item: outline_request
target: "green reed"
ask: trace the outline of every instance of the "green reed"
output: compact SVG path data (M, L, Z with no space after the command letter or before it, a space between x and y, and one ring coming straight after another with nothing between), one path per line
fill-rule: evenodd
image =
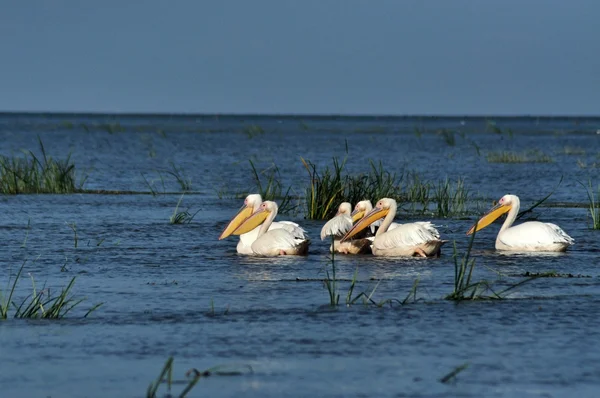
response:
M453 184L447 179L440 181L434 191L434 200L437 205L437 217L446 217L458 214L465 214L467 211L467 203L470 197L469 189L465 187L464 179L458 178L455 184Z
M586 188L586 192L588 199L588 211L592 221L591 226L592 229L596 230L600 229L600 184L597 188L597 193L595 196L593 185L590 179L587 187L580 182L580 184Z
M9 291L8 296L4 296L2 290L0 290L0 319L8 319L11 308L14 310L12 317L17 318L32 318L55 319L64 318L68 313L85 300L85 298L75 299L72 294L72 290L75 282L76 277L72 278L66 287L62 288L58 293L52 289L44 287L38 290L33 276L30 276L32 285L32 292L18 305L13 301L14 294L26 262L24 261L11 284L10 274L7 286ZM84 317L86 317L104 303L98 303L91 308L85 313Z
M453 246L454 278L454 285L453 292L445 296L445 299L458 302L468 300L498 300L505 299L507 294L512 290L522 285L538 278L547 276L551 273L543 273L537 274L513 284L497 292L488 280L482 280L475 282L472 281L473 273L475 267L476 259L472 257L471 253L476 232L472 232L466 252L461 257L458 252L455 240ZM475 223L475 230L478 224Z
M182 194L179 199L175 208L172 215L170 216L169 221L170 224L187 224L191 223L196 214L201 210L199 209L193 214L189 212L189 208L179 212L179 208L185 194Z
M293 203L293 198L291 194L291 186L284 190L283 184L281 181L281 175L278 167L274 164L264 170L259 172L254 163L251 159L249 159L254 187L250 188L248 192L240 193L236 196L243 197L252 192L260 194L263 200L278 201L278 212L282 214L286 214L295 210L298 206Z
M365 291L353 295L358 281L358 268L356 268L349 286L346 296L345 302L346 306L352 306L361 298L364 305L373 305L378 307L382 307L387 304L391 304L396 303L402 305L407 304L412 296L413 302L417 302L417 290L419 279L415 280L412 288L404 300L390 298L379 301L375 301L373 297L381 281L378 282L368 295ZM339 302L340 296L339 292L335 258L336 254L332 250L330 257L331 274L327 268L323 282L328 292L329 300L329 306L334 307L339 306ZM334 245L334 238L332 235L331 240L331 245Z
M56 160L47 155L41 139L38 135L38 140L42 157L38 157L31 151L26 151L22 157L0 155L0 193L9 194L54 193L60 194L77 192L81 191L87 177L77 178L75 166L70 157L70 153L65 160Z
M170 393L174 384L185 385L184 389L176 396L183 398L196 386L200 379L215 376L241 376L248 373L253 373L253 368L249 365L219 365L201 371L197 369L193 368L187 371L185 380L177 380L173 379L173 368L174 358L169 356L159 375L155 381L150 383L146 393L146 398L156 398L158 390L161 384L165 383L167 386L167 397L175 396Z

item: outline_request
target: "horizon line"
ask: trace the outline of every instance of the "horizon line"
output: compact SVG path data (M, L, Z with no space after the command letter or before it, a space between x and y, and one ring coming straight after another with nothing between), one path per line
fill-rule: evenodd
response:
M600 114L496 114L492 113L472 114L436 114L432 113L420 114L385 114L317 113L283 113L235 112L120 112L86 111L12 111L0 110L0 116L23 115L40 116L44 115L69 116L108 116L131 117L146 117L150 116L163 117L260 117L307 118L421 118L529 118L600 118Z

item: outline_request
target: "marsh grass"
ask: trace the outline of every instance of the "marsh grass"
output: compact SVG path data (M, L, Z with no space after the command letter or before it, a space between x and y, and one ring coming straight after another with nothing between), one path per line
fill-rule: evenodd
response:
M455 184L454 184L447 179L439 181L437 186L434 190L434 200L437 206L437 217L448 217L454 215L467 213L467 203L470 197L469 189L465 187L464 179L458 178Z
M179 212L179 208L185 194L182 194L179 199L175 208L172 214L169 219L169 223L174 225L177 224L187 224L191 223L195 216L200 210L198 210L193 214L189 212L189 208Z
M70 154L64 160L57 160L47 155L42 139L38 136L41 157L36 156L33 151L24 151L24 156L20 157L14 156L0 156L0 193L9 194L50 193L60 194L80 192L88 176L77 177L75 167Z
M597 188L597 192L595 196L594 189L591 180L588 181L588 186L585 186L583 183L579 182L586 190L588 201L588 209L591 220L591 228L595 230L600 229L600 184Z
M461 257L459 254L456 245L456 241L454 241L453 248L454 274L454 287L453 292L447 295L444 299L459 302L469 300L498 300L505 299L507 294L514 289L537 278L544 277L547 273L535 275L511 285L499 291L495 291L491 283L486 280L482 280L475 282L472 280L476 259L471 257L471 252L476 233L475 231L471 236L467 249Z
M315 164L303 158L301 160L309 175L309 184L305 191L306 217L310 219L327 219L336 214L338 204L345 201L353 203L366 199L375 200L385 197L397 198L399 194L399 179L396 174L385 170L381 162L377 163L370 161L370 171L352 176L345 171L347 156L340 160L334 156L331 166L327 166L319 172Z
M328 219L334 216L340 203L347 201L353 204L365 199L369 199L374 203L378 200L385 197L393 198L401 205L408 205L410 209L402 208L412 213L423 213L431 211L432 206L436 207L432 213L440 217L448 217L467 214L473 197L463 178L458 178L454 184L448 178L434 182L425 180L415 171L404 172L400 175L387 171L381 162L377 163L370 161L370 170L366 173L351 175L345 171L347 157L341 160L334 157L332 163L319 171L314 163L301 158L303 164L309 175L309 184L305 191L306 217L310 219Z
M447 129L442 129L437 131L437 134L440 135L448 146L455 146L456 144L455 132L451 130Z
M76 223L69 223L65 222L66 225L73 231L74 235L73 239L74 241L74 248L77 249L78 245L79 237L78 239L77 227Z
M255 192L259 193L264 201L269 200L278 202L278 212L282 214L287 214L297 210L298 204L293 203L293 197L291 194L291 185L284 190L279 169L274 163L269 167L259 172L251 158L249 161L254 185L248 192L243 194L242 197L246 196L249 192Z
M417 291L419 280L415 280L412 288L404 300L390 298L378 301L374 301L373 297L381 281L378 281L374 288L368 294L363 291L353 295L358 281L358 267L354 273L347 291L345 301L346 306L350 307L355 304L361 299L364 306L373 305L377 307L382 307L387 304L393 305L394 303L402 305L407 304L412 296L413 302L417 302ZM338 307L340 297L336 269L335 252L332 252L330 256L331 274L327 268L325 271L326 277L322 280L328 292L330 307ZM335 244L333 235L331 241L331 245Z
M83 302L86 298L75 299L72 294L72 289L74 285L76 277L71 278L67 286L63 288L58 292L45 286L38 290L34 278L30 275L32 286L32 292L18 305L13 301L14 294L26 263L25 260L17 272L14 281L11 282L10 273L7 285L8 294L6 297L0 289L0 319L8 319L11 308L14 310L12 317L17 318L25 318L58 319L63 318L74 308ZM104 303L98 303L92 307L85 313L84 318L100 307Z
M192 190L192 185L191 178L188 177L185 171L182 166L177 166L172 160L170 163L171 169L165 170L166 174L173 176L183 192L190 191Z
M489 163L551 163L554 161L552 157L538 150L530 150L528 151L519 153L517 152L502 151L496 152L492 151L487 153L486 158Z
M583 148L570 146L566 146L558 153L561 153L567 155L585 155L587 151Z
M244 126L243 131L249 138L253 138L257 136L262 135L266 132L265 131L262 127L258 125L252 124L253 125Z
M161 384L166 384L167 394L168 397L176 396L183 398L196 386L200 379L212 376L241 376L249 373L253 373L253 368L249 365L219 365L201 371L195 368L188 370L185 375L186 380L177 380L173 379L173 368L174 358L169 356L159 375L155 381L150 383L146 395L147 398L156 398L158 390ZM184 385L183 390L177 395L172 395L172 389L173 385Z
M451 371L440 379L439 381L444 384L446 384L450 382L455 380L457 375L463 371L468 368L469 364L465 363L456 367Z

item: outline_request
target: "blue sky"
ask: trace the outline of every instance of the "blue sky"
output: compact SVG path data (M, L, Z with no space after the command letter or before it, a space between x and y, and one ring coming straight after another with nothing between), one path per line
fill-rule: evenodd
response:
M318 0L160 1L156 0L50 1L34 0L25 2L5 2L0 13L0 110L21 111L80 111L109 112L389 114L487 114L598 115L600 102L600 0L423 0Z

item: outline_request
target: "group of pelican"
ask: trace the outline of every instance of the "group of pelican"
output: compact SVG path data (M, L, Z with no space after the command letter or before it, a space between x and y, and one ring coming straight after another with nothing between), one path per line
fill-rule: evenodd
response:
M346 254L372 254L376 256L397 257L416 256L425 257L440 256L441 248L447 241L442 239L439 232L431 222L416 222L401 224L393 222L397 211L397 205L395 199L383 198L378 201L374 208L369 200L364 200L357 203L352 211L351 203L345 202L339 205L337 214L322 227L320 235L322 240L333 236L333 243L330 247L329 251ZM274 221L278 210L277 204L272 201L262 201L261 195L253 194L247 196L242 207L226 227L220 236L219 241L231 235L238 235L237 253L262 256L295 255L306 255L310 244L310 240L304 229L294 222L286 221ZM512 227L520 208L520 201L516 195L504 195L497 204L479 219L467 233L469 235L486 227L503 214L508 213L497 237L495 245L496 250L519 252L563 252L575 241L556 224L530 221Z

